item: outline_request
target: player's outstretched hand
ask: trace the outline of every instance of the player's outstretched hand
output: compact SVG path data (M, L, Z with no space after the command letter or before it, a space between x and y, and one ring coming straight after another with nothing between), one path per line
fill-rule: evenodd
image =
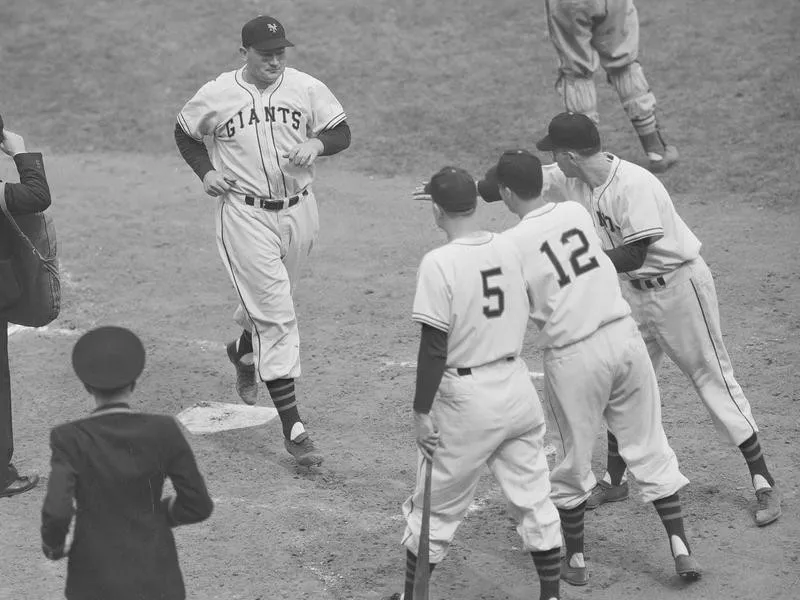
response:
M224 175L218 171L212 170L207 172L203 179L203 183L205 191L209 196L216 197L230 191L231 187L236 184L236 180L229 176Z
M22 136L6 129L3 129L3 138L0 142L0 149L6 154L13 157L17 154L26 152L25 142Z
M432 461L433 454L439 442L439 432L430 414L414 412L414 419L417 444L425 458Z
M283 157L288 159L293 165L300 167L306 167L312 165L323 149L323 144L319 139L313 138L301 143L296 146L289 151L283 154Z

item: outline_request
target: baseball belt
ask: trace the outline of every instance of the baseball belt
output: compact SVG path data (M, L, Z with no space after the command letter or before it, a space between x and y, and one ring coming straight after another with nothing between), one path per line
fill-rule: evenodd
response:
M309 191L306 189L293 196L285 198L281 200L275 200L264 198L260 198L249 195L244 196L244 201L246 205L252 206L267 210L276 211L291 207L295 205L299 202L300 198L308 195Z

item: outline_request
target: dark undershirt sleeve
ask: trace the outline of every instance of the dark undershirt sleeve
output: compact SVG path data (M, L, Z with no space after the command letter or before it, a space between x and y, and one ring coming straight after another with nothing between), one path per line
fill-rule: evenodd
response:
M325 156L333 155L349 147L351 140L351 132L349 126L346 121L343 121L336 126L328 130L323 131L316 137L323 143L323 150L320 155Z
M447 333L423 323L421 327L421 334L417 365L416 387L413 407L415 412L427 414L431 408L446 367L447 353Z
M613 263L617 273L621 273L633 271L640 268L644 263L647 253L648 247L653 238L645 238L606 251L606 253Z
M174 136L176 143L181 155L187 163L202 181L205 175L214 168L212 164L205 144L192 138L184 131L180 125L176 123L174 132Z

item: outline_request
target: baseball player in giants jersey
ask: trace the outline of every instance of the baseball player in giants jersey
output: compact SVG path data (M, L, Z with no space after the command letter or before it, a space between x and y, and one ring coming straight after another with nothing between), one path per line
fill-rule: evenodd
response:
M550 39L556 50L560 63L556 89L561 94L566 110L586 114L595 122L599 122L594 74L601 65L606 72L608 81L616 90L623 108L638 135L649 161L650 171L661 173L679 161L676 146L666 144L661 136L655 112L656 99L650 88L638 59L639 47L639 23L637 11L632 0L545 0Z
M740 449L746 461L758 503L755 519L760 527L774 521L781 515L779 494L768 468L757 436L758 429L748 401L734 377L732 365L722 337L718 304L712 274L700 254L701 244L676 211L667 191L655 176L638 166L601 151L600 136L594 123L583 114L561 113L550 122L548 135L536 145L540 150L551 151L556 164L545 168L545 194L557 199L577 200L589 210L604 248L619 274L625 296L630 305L656 370L666 353L691 381L718 430ZM608 436L608 469L589 502L589 509L610 500L627 498L628 485L624 478L627 460L618 453L617 439L611 427Z
M432 460L430 511L430 557L431 569L443 559L474 496L483 466L487 465L506 496L525 549L530 551L540 579L540 600L559 598L560 544L559 514L549 497L549 471L544 450L545 418L526 365L520 357L529 307L519 254L509 241L481 229L476 216L477 193L474 179L463 169L445 167L431 178L420 197L432 198L435 222L447 235L448 243L427 253L420 264L412 317L421 327L414 410L414 417L418 449L417 486L402 508L407 524L402 542L407 548L405 592L391 597L412 600L423 502L425 460Z
M554 416L563 447L563 458L551 473L552 498L559 510L567 549L560 576L573 585L587 585L588 574L584 558L584 508L596 481L591 469L594 441L604 419L619 438L619 447L639 485L642 501L653 503L667 531L677 573L690 581L701 575L686 538L678 491L688 483L668 442L661 423L661 408L656 376L627 302L623 298L614 266L604 252L590 216L581 204L569 201L555 203L540 197L543 183L542 165L536 157L524 150L506 151L477 187L486 201L503 200L507 207L522 220L501 235L520 251L531 305L531 318L539 330L544 353L544 393Z
M302 466L319 464L323 459L305 429L298 412L294 380L301 375L298 328L292 296L302 262L314 244L319 227L317 206L312 186L316 157L334 154L350 146L350 133L341 104L324 84L310 75L286 66L286 48L291 45L280 22L268 16L260 16L243 25L241 54L245 66L225 73L204 85L184 106L178 116L174 137L183 157L201 179L207 194L218 198L216 225L218 250L240 301L234 319L243 329L241 337L227 345L228 356L237 371L237 390L244 401L253 405L257 397L256 376L264 381L282 422L286 448Z

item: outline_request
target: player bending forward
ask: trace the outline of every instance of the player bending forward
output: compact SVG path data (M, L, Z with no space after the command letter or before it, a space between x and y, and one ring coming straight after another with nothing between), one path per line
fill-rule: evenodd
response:
M540 198L543 181L541 162L525 150L506 151L478 186L482 197L488 201L503 200L510 211L519 216L521 222L501 235L521 252L531 307L531 318L539 329L544 351L544 397L551 407L563 446L563 459L551 474L552 498L559 510L567 550L561 573L563 579L574 586L589 583L584 557L584 510L596 480L590 468L594 443L604 417L619 439L619 447L640 487L642 501L652 502L667 532L677 574L689 580L698 578L701 572L687 542L678 491L689 482L679 470L678 462L662 428L659 391L647 351L621 292L613 264L603 251L588 212L576 202L553 203Z
M407 525L402 541L407 549L405 595L396 594L391 598L412 600L423 501L425 461L432 458L430 510L430 570L442 560L474 496L483 465L487 465L506 496L525 549L530 551L540 579L540 600L559 599L560 535L558 512L550 499L549 471L544 450L545 418L525 362L520 357L529 308L519 255L510 242L481 229L476 216L477 193L474 179L464 170L447 166L433 176L424 191L432 198L435 223L446 233L449 243L426 254L420 265L412 318L422 325L414 403L414 418L418 448L418 471L415 492L402 506Z
M205 84L181 110L175 130L176 142L184 159L203 182L206 193L219 199L216 223L218 250L241 303L233 317L243 330L239 339L228 344L227 353L237 372L237 390L245 403L254 404L257 399L256 373L265 384L282 422L286 448L302 466L317 465L323 459L306 431L298 412L294 380L301 375L298 326L292 297L303 259L310 253L319 229L318 210L312 186L316 157L338 153L350 145L350 133L341 104L323 83L303 72L286 67L286 47L294 45L286 39L283 25L273 18L262 15L243 25L241 54L246 65ZM211 149L210 158L203 141L205 135Z
M722 337L718 303L712 273L700 254L701 244L676 211L667 191L657 178L638 166L601 151L600 136L594 123L582 114L562 113L551 120L548 136L536 144L540 150L551 151L557 164L546 168L545 194L578 201L590 211L596 230L623 283L623 291L647 346L653 366L657 371L666 353L692 382L717 429L740 449L747 464L758 503L755 518L757 525L764 526L777 520L781 513L779 492L769 471L757 435L758 429L748 401L734 377L732 365ZM607 501L625 499L629 491L624 477L627 460L617 452L617 440L612 429L609 433L607 471L586 507L593 508Z

